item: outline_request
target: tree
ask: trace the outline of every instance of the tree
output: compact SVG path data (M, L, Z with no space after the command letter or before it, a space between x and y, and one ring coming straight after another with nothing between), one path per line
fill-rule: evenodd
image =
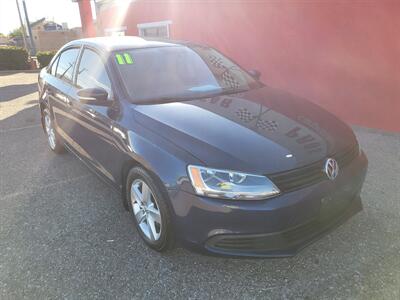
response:
M0 37L6 37L6 35L0 32Z
M14 37L22 37L23 35L23 31L21 27L15 29L9 33L9 37L13 38Z

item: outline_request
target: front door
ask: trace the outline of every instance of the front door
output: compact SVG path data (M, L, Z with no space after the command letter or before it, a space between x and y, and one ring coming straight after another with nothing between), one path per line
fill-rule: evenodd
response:
M74 127L71 132L71 137L76 143L74 146L81 156L87 159L90 163L93 166L112 182L115 182L116 171L113 167L116 165L114 160L118 158L119 153L117 145L117 141L113 132L113 126L114 122L118 116L117 106L114 99L111 84L105 64L100 55L93 50L84 47L77 69L76 81L70 92L72 105L72 114L74 121ZM101 88L106 90L109 96L110 106L100 106L81 103L77 94L79 90L87 88Z

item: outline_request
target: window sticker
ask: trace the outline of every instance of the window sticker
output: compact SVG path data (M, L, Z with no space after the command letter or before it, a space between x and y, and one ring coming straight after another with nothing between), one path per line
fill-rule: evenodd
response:
M123 55L127 64L133 64L133 60L130 54L128 53L124 53Z
M122 55L120 54L116 54L115 56L118 64L121 65L125 64L125 62Z

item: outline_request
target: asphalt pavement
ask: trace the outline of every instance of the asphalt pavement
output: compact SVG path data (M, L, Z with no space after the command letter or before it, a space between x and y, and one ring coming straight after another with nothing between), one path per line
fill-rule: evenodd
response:
M2 73L0 75L0 299L89 298L155 299L159 298L234 299L260 298L279 299L400 299L400 134L356 127L355 132L369 159L369 170L362 194L364 210L334 231L311 245L294 257L279 259L237 259L206 256L179 249L163 255L150 250L141 242L129 214L124 210L119 196L70 154L56 155L49 150L41 128L37 103L36 73Z

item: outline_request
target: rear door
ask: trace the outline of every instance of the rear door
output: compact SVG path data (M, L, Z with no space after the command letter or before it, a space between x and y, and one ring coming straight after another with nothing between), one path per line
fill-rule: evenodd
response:
M51 68L51 72L55 72L53 76L49 76L47 81L48 83L47 90L49 102L52 109L57 131L65 141L69 142L73 126L73 122L71 119L70 93L72 88L74 69L80 50L79 46L74 48L69 48L60 53L58 58L54 62Z

